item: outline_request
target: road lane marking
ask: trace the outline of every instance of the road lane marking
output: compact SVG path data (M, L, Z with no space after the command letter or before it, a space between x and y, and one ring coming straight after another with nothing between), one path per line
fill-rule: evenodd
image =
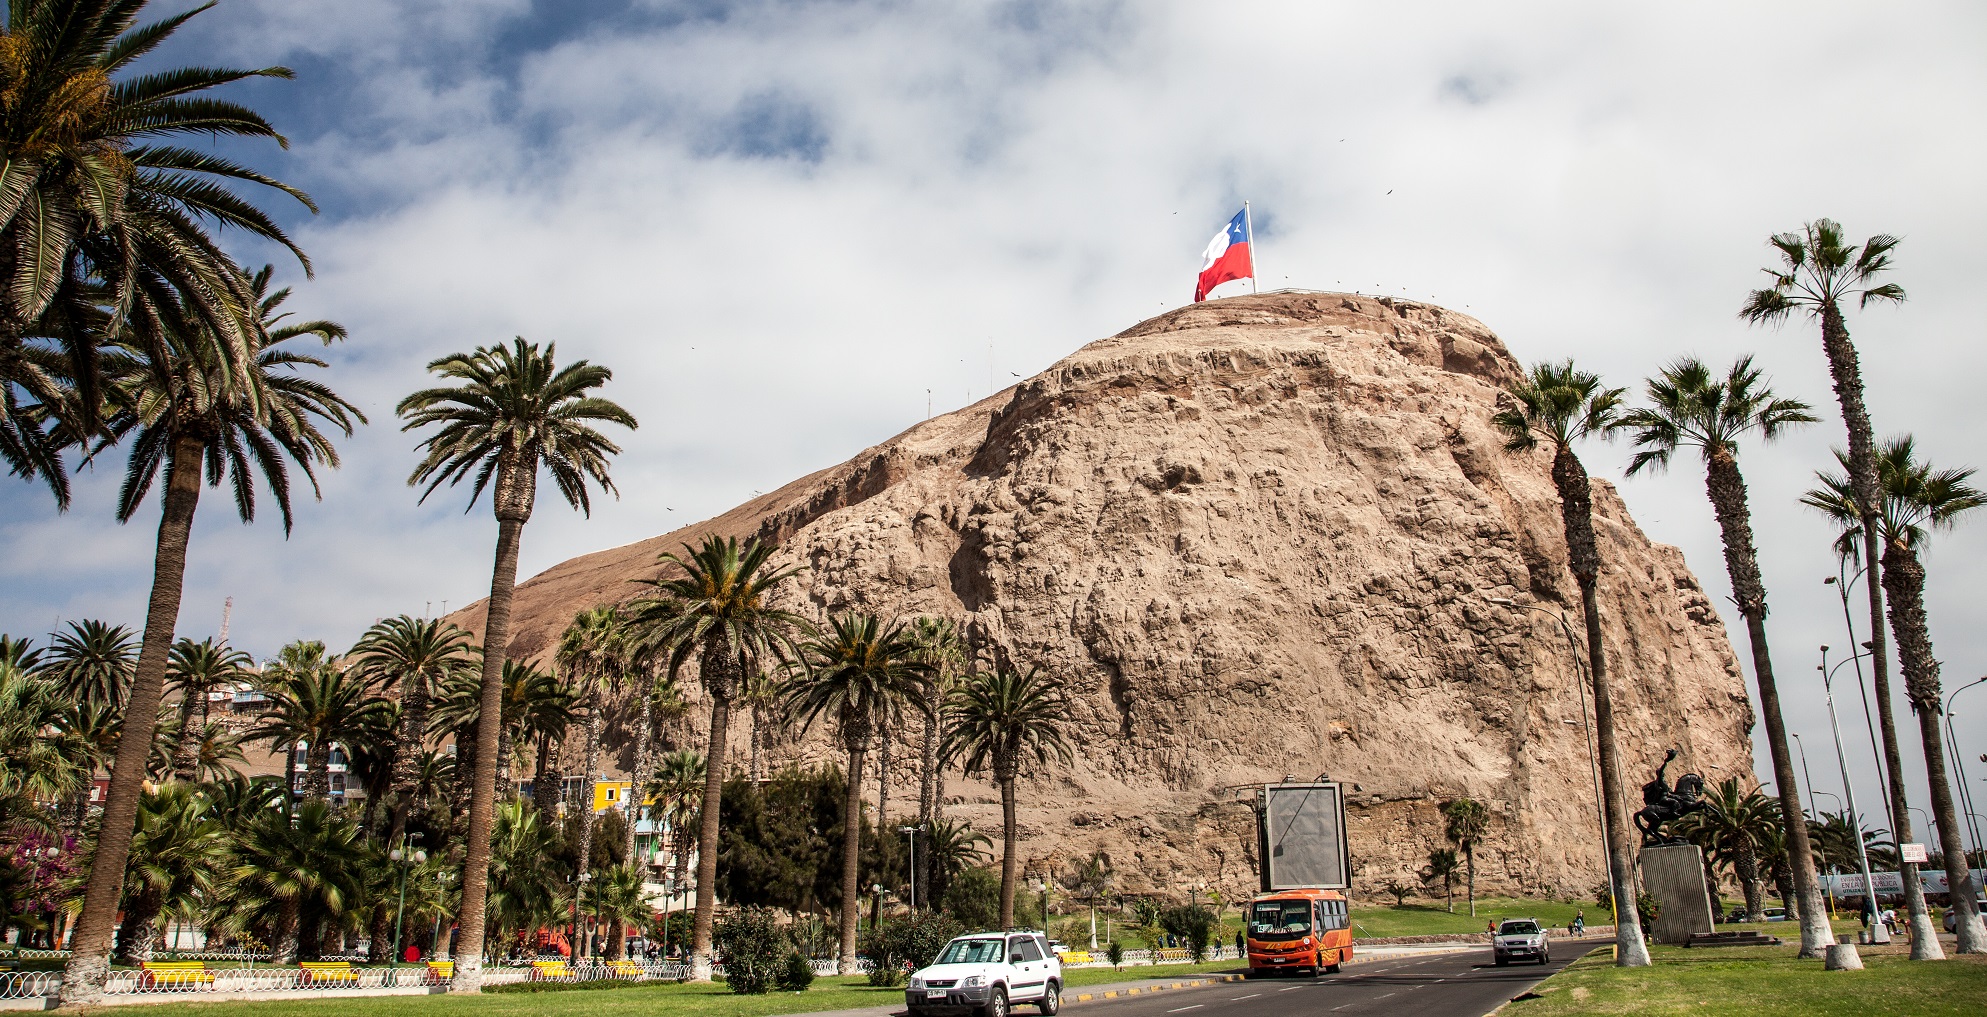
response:
M1292 991L1307 987L1303 985L1294 985L1278 990L1279 992L1286 991Z
M1194 1005L1168 1010L1167 1013L1178 1013L1194 1009L1201 1008L1205 1004L1194 1004Z
M1388 993L1378 996L1374 997L1375 1000L1387 998L1398 993Z
M1238 997L1231 997L1231 1000L1242 1000L1251 998L1255 998L1261 995L1261 993L1256 993Z

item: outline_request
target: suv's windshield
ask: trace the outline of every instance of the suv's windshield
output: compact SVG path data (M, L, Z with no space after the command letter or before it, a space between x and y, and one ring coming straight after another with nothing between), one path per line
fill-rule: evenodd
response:
M1538 925L1531 921L1506 921L1499 928L1499 935L1531 935L1536 934L1540 931Z
M1250 935L1258 939L1269 940L1297 938L1311 933L1312 907L1308 900L1266 901L1255 904L1250 921Z
M982 938L978 939L957 939L948 944L935 963L940 964L966 964L997 963L1003 961L1005 956L1005 941L999 938Z

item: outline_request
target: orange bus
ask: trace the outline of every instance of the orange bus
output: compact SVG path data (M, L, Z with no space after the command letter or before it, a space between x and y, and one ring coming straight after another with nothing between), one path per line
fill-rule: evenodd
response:
M1347 898L1341 890L1298 888L1258 895L1252 903L1248 917L1246 944L1251 978L1289 971L1304 971L1312 975L1335 973L1354 954Z

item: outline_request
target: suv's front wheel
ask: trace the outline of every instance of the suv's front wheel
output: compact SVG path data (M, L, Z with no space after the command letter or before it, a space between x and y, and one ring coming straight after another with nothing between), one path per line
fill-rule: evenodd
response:
M1059 986L1053 981L1049 981L1046 986L1044 993L1038 1004L1039 1010L1043 1017L1055 1017L1060 1008L1060 993Z
M1004 988L996 986L992 991L987 1004L979 1010L979 1017L1009 1017L1009 1008L1007 995Z

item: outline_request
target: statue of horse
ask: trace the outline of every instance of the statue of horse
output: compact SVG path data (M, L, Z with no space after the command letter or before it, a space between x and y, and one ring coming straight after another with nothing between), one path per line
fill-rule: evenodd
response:
M1660 832L1663 826L1703 807L1702 795L1705 785L1704 779L1697 773L1683 774L1672 789L1666 778L1667 767L1678 756L1678 750L1670 749L1653 780L1643 786L1644 808L1634 813L1633 821L1642 834L1644 847L1683 843L1683 838L1664 835Z

